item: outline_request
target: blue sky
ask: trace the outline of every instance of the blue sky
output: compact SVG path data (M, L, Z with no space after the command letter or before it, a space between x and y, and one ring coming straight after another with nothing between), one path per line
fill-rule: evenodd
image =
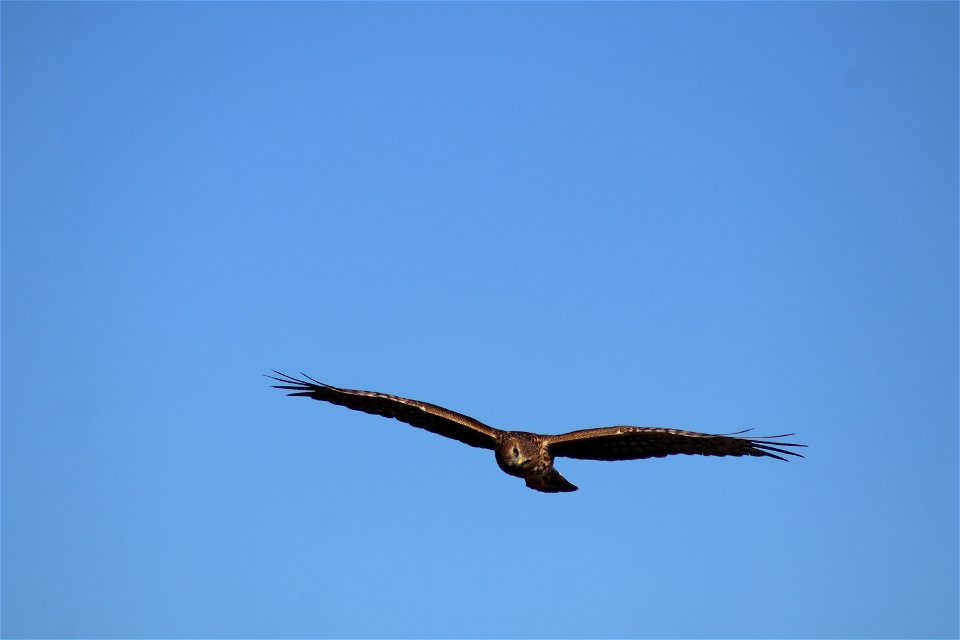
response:
M435 637L944 638L958 636L958 9L956 3L320 4L2 3L2 635L6 637ZM497 469L493 455L391 421L280 394L261 375L272 369L434 402L503 428L548 432L621 424L796 435L809 448L803 460L677 458L619 463L557 460L579 493L537 494Z

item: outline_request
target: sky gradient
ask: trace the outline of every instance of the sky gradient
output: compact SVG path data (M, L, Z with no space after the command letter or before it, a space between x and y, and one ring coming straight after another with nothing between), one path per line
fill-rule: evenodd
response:
M380 637L945 638L958 636L958 7L956 3L485 4L2 3L2 636L7 637ZM801 460L677 458L616 464L558 459L557 468L581 490L560 496L535 493L497 469L493 455L391 421L281 394L262 376L271 369L434 402L502 428L549 432L622 424L795 435L809 447Z

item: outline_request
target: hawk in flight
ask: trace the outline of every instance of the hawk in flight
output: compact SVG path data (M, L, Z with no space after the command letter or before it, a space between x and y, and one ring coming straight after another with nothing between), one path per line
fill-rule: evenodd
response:
M642 459L678 454L769 457L787 461L780 454L803 457L798 453L781 447L806 447L773 439L794 434L754 438L734 437L738 434L716 435L674 429L630 426L616 426L581 430L555 435L548 435L496 429L465 415L432 404L377 392L345 389L321 383L307 376L302 380L274 371L279 377L267 376L280 383L273 387L291 391L288 395L306 397L346 407L350 409L391 418L461 442L470 446L493 450L498 464L505 473L522 478L531 489L549 493L577 491L577 487L565 479L552 465L555 457L609 461Z

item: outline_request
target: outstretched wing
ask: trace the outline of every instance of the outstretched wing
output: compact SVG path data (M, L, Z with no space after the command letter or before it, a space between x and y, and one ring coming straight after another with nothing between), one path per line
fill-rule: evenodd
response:
M581 430L563 434L545 437L547 449L551 455L570 458L613 461L660 457L677 454L694 454L712 456L763 456L786 460L781 454L803 457L798 453L781 447L803 447L807 445L782 442L776 439L794 434L754 438L734 437L744 431L735 434L715 435L674 429L626 426L610 427Z
M480 448L494 449L501 431L462 414L431 404L401 397L370 391L343 389L321 383L303 374L308 380L302 380L274 371L280 377L266 376L281 383L273 387L292 391L289 396L301 396L328 402L362 412L393 418L416 427Z

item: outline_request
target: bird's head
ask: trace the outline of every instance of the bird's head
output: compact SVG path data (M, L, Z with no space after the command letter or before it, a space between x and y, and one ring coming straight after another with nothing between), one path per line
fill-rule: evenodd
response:
M529 473L540 461L539 446L531 439L518 436L509 436L503 439L501 446L496 451L498 463L502 470L511 475L523 477Z

